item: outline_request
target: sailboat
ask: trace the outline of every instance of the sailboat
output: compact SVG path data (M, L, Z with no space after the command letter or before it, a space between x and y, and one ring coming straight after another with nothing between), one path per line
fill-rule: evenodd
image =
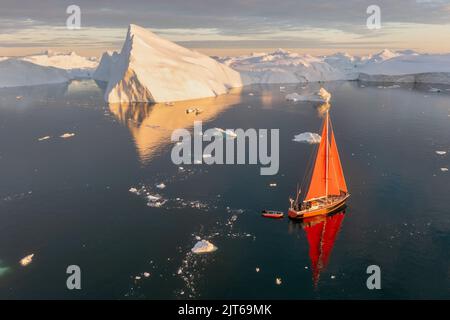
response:
M290 207L288 211L288 216L292 219L301 219L335 212L345 206L345 201L351 196L348 192L346 183L332 126L328 109L323 120L321 141L316 154L312 173L307 192L302 202L299 201L301 190L297 190L297 194L295 200L290 198Z

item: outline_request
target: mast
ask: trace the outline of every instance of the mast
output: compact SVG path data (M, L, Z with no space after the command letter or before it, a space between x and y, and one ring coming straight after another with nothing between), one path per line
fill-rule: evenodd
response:
M329 127L329 112L327 109L326 114L326 118L325 122L326 128L326 142L327 140L326 147L326 156L325 154L326 159L326 163L325 182L325 199L329 198L328 197L328 183L329 177L328 179L329 173L329 142L328 144L329 138L329 133L328 135Z

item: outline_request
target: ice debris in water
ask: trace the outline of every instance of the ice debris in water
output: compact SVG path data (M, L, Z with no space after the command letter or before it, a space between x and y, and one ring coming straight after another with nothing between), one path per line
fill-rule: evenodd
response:
M436 154L440 155L444 155L448 152L444 151L438 151L440 150L436 151L435 150Z
M197 242L191 250L193 253L198 254L213 252L213 251L217 250L217 247L210 242L206 240L201 240Z
M281 278L276 278L276 283L277 285L281 285L282 283L282 282Z
M158 184L155 186L159 189L164 189L166 186L163 182Z
M319 134L315 133L307 132L306 132L299 134L294 136L294 137L293 141L297 142L301 142L311 144L316 144L320 143L321 139L321 137Z
M439 169L443 172L448 172L449 169L445 167L443 167Z
M49 136L45 136L37 139L39 140L37 141L42 141L52 138Z
M60 136L60 137L65 139L70 138L76 135L74 134L76 133L65 133Z
M301 101L326 102L326 103L330 101L331 97L331 95L328 91L323 88L321 88L318 92L311 94L302 95L297 93L291 93L286 95L285 98L286 100L296 102Z
M34 255L35 254L31 254L26 256L20 260L20 264L23 266L27 266L28 265L32 262Z

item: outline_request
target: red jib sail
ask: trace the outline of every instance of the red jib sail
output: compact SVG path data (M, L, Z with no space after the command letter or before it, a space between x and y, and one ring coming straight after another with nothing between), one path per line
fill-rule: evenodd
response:
M308 191L305 198L305 201L309 201L314 199L326 197L332 195L340 195L341 191L347 192L346 184L341 164L337 147L332 129L330 130L330 124L328 112L327 112L322 129L322 138L318 150L310 183ZM331 130L331 140L330 137L330 132Z

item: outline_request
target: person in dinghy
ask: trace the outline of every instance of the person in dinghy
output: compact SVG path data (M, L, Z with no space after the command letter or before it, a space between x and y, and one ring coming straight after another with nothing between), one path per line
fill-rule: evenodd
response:
M301 202L299 200L301 191L298 188L295 200L290 198L290 207L288 213L289 218L294 219L299 219L332 213L344 207L346 200L350 197L347 187L332 126L329 114L329 110L327 110L325 116L322 127L322 138L316 154L311 176L306 194Z

